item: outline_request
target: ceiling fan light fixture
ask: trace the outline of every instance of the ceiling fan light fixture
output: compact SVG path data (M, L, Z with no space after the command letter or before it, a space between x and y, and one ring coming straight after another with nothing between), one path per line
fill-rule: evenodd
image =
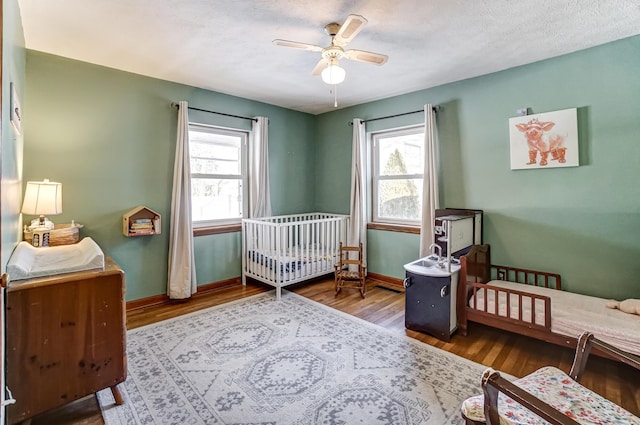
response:
M331 64L322 71L321 75L322 79L326 84L333 85L340 84L345 80L346 72L343 68L336 64Z

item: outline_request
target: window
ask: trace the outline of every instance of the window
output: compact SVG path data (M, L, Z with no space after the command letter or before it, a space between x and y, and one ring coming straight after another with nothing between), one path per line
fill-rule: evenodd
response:
M374 222L415 225L420 223L421 217L422 202L424 129L422 125L408 128L389 130L372 134L372 203L373 207L372 216Z
M192 219L194 227L202 227L238 223L246 214L248 197L247 192L247 147L248 133L243 131L196 124L189 124L189 139L191 178Z

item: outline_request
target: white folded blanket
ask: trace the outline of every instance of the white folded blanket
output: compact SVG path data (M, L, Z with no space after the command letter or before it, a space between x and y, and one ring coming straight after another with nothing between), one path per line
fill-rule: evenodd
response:
M7 265L7 271L12 281L71 272L99 268L104 270L104 254L98 245L90 237L86 237L76 244L37 248L24 241L19 243L12 254Z

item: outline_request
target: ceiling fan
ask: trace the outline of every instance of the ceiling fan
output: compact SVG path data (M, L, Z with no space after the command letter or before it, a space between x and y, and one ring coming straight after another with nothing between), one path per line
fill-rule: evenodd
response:
M389 59L387 55L354 49L344 50L344 48L364 27L368 21L362 16L353 14L348 16L342 25L334 22L325 26L326 33L331 36L331 44L327 47L323 47L311 44L279 39L272 40L275 45L322 53L322 57L313 70L312 75L321 75L324 82L333 85L341 83L345 79L346 71L338 65L340 59L349 59L379 65L383 64Z

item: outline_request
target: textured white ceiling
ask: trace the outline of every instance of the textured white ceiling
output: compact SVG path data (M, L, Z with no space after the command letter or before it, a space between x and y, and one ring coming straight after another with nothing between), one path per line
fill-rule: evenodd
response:
M321 54L272 45L272 40L278 38L326 46L331 42L322 28L331 21L342 23L348 14L360 14L370 22L347 47L387 54L390 60L382 67L348 60L340 61L347 73L346 81L338 86L339 108L436 86L525 64L583 49L640 33L640 0L243 0L19 0L27 48L153 77L238 96L315 114L334 109L330 86L310 74Z

